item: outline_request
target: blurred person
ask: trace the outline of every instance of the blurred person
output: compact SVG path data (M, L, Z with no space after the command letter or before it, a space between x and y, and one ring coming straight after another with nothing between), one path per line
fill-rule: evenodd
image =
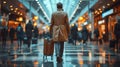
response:
M74 44L71 33L70 34L68 39L68 43L70 43Z
M92 31L87 32L89 33L88 36L91 42L92 40Z
M97 45L98 45L100 33L99 35L99 29L97 27L94 31L94 33Z
M98 40L100 45L102 45L104 43L103 38L103 32L101 31L99 31L99 35Z
M0 42L1 40L1 35L2 37L1 32L2 29L0 27Z
M78 35L77 39L80 43L82 40L82 32L80 31L78 31Z
M33 33L32 44L37 44L38 40L38 29L36 25L33 30Z
M68 20L68 16L66 12L64 12L62 8L63 8L63 7L62 3L58 2L60 3L57 3L57 11L52 14L51 23L50 29L50 33L52 36L53 40L55 44L56 58L57 62L60 63L63 61L62 56L63 56L64 48L64 43L67 39L68 41L69 32L70 34L70 29Z
M9 35L11 42L12 45L13 43L13 42L15 35L15 30L12 26L10 29Z
M5 26L4 26L1 31L2 44L2 48L5 48L6 46L6 42L8 34L8 28Z
M34 29L33 33L35 38L38 38L38 34L39 32L37 26L35 26Z
M85 45L86 44L87 45L86 41L88 40L88 36L89 34L87 29L84 25L83 28L81 32L82 32L82 36L83 44Z
M118 21L115 25L114 29L115 39L116 37L116 42L117 50L119 50L119 46L120 34L120 19L118 19Z
M22 27L20 23L16 29L17 37L18 43L18 47L21 49L22 44L24 35L24 32Z
M71 29L71 35L73 40L73 44L76 45L77 37L78 39L78 28L76 22L73 27Z
M2 22L3 26L7 26L8 25L9 15L10 14L3 13L2 19L4 20Z
M28 42L28 47L29 49L31 44L32 38L32 32L33 28L32 21L28 20L30 21L26 24L25 31L26 29L26 34Z

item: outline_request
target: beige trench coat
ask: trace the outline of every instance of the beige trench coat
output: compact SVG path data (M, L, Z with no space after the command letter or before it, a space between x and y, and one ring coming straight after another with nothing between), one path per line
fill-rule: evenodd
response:
M50 29L50 33L53 34L57 32L53 32L53 27L55 26L64 25L66 29L67 34L69 35L70 31L70 29L68 19L67 13L66 13L63 11L57 11L52 14L52 15ZM64 37L59 37L58 35L59 39L63 38ZM56 35L55 34L55 36L56 36ZM67 37L68 37L68 36L67 35Z

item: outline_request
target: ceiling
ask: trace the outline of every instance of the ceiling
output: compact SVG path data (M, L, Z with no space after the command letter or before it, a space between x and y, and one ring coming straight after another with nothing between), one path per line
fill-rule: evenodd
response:
M84 8L88 5L90 0L6 0L1 0L2 9L6 9L1 11L3 12L5 11L9 11L6 13L11 13L17 15L25 17L26 15L26 10L27 10L29 9L31 13L32 15L32 13L37 16L38 16L40 20L41 20L45 23L48 24L50 23L51 15L51 14L57 10L56 8L56 4L59 2L60 2L64 5L63 6L64 11L68 13L69 21L72 22L78 15L79 17L79 15ZM97 1L95 0L91 0L92 1ZM4 3L5 2L7 3Z
M30 12L39 17L39 19L43 21L44 23L48 24L50 23L51 15L51 14L57 10L56 8L56 4L59 2L63 3L63 7L64 11L68 13L68 15L70 23L74 22L81 16L86 12L89 10L88 7L91 8L91 7L96 10L98 9L96 8L101 8L102 6L100 5L106 4L110 2L111 4L112 0L2 0L0 1L4 1L8 2L6 4L2 4L3 8L5 8L12 13L16 14L17 15L23 14L21 15L25 17L26 13L26 10L29 9L30 11ZM12 5L13 10L12 11L10 5ZM18 8L18 9L15 13L16 8ZM92 5L96 4L95 6ZM116 0L118 1L120 0ZM97 1L97 4L96 3Z
M31 10L31 12L32 12L39 16L40 19L42 20L47 24L51 23L50 22L51 16L51 14L57 10L56 8L56 4L59 2L61 2L63 5L63 10L68 13L69 21L72 22L81 12L86 6L88 6L90 0L23 0L19 0L20 2L24 4L27 8ZM98 1L96 0L91 0L92 1Z

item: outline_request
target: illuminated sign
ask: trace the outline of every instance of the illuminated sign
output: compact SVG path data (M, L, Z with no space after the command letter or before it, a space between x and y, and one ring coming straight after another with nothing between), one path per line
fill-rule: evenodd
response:
M87 25L88 23L89 22L84 22L83 25Z
M98 24L101 24L105 22L105 20L100 20L102 21L98 21Z
M103 13L102 14L102 18L103 18L113 13L113 9L111 9L107 11Z

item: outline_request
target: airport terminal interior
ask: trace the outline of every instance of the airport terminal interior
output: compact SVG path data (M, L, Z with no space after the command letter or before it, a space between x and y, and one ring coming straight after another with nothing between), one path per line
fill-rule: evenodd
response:
M120 0L0 0L0 67L120 67ZM53 13L57 11L57 5L58 3L62 3L62 11L66 13L68 17L68 23L70 28L70 32L68 36L68 39L64 42L63 49L63 53L62 57L58 57L57 55L56 44L52 39L50 31ZM31 30L31 33L27 32L27 31ZM31 25L28 25L30 21ZM88 33L84 33L85 30ZM61 20L61 18L57 20ZM21 34L22 31L22 36Z

